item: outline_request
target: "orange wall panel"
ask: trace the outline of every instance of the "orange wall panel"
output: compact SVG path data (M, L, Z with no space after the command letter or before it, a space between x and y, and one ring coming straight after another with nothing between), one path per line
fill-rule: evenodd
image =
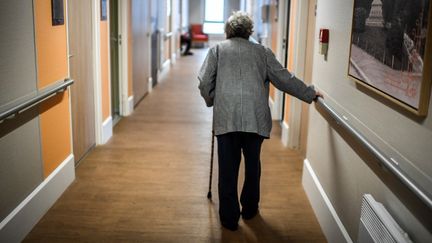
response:
M35 31L37 56L38 88L41 89L67 77L68 73L67 40L66 29L66 20L64 25L52 26L51 21L51 0L36 0L34 4ZM44 102L40 107L40 122L41 140L44 175L46 178L71 152L71 136L70 123L69 94L66 92L57 95Z
M100 31L101 51L100 49L101 55L101 70L102 92L102 106L103 122L111 115L111 110L110 91L109 68L110 66L108 52L109 54L108 36L109 32L108 25L108 21L100 21Z
M69 95L68 91L63 93L59 94L43 103L40 109L41 110L40 119L40 125L42 141L42 156L44 163L44 177L46 178L64 160L71 152L71 141L70 120L69 99Z
M271 38L270 36L271 43L270 47L274 54L275 53L277 52L277 40L278 34L277 32L278 28L277 15L278 15L276 3L272 2L272 4L270 6L270 14L269 18L271 22L271 27L270 25L271 33ZM270 90L269 92L271 100L275 101L276 88L271 84L270 85Z
M292 0L291 3L290 17L289 36L288 55L288 70L292 70L294 65L294 60L295 32L296 31L295 27L296 13L297 2L296 0Z
M270 7L270 12L271 30L271 48L274 53L276 53L277 49L278 27L278 23L277 19L278 15L278 9L276 4L271 4Z
M66 22L64 25L52 26L51 13L51 0L38 0L34 2L35 14L35 26L37 50L38 76L38 87L41 88L45 87L59 80L62 80L67 77L68 73L67 46L66 37L67 39L66 30Z
M290 114L290 110L291 96L287 94L285 96L284 116L284 120L288 125Z

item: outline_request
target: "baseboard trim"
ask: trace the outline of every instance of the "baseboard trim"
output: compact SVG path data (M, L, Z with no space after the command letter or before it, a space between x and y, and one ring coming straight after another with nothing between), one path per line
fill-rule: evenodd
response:
M169 59L165 61L162 65L161 69L159 70L158 79L158 83L163 83L161 82L165 81L166 75L168 74L171 67L171 60Z
M328 242L344 242L351 243L353 242L350 237L347 231L336 212L332 204L319 181L319 180L312 168L308 159L305 159L303 169L302 184L305 191L323 232L325 235Z
M288 145L289 135L289 128L288 124L284 121L282 123L282 133L281 135L282 143L285 147L286 146Z
M102 124L102 139L101 144L104 144L112 137L113 131L112 117L110 115Z
M148 79L148 93L151 93L153 89L153 79L154 78L150 77Z
M171 56L171 64L173 65L177 64L176 63L177 56L175 52L173 52Z
M21 242L43 216L57 200L74 180L75 178L74 156L70 154L48 177L7 216L4 220L0 222L0 242Z
M124 115L124 116L128 116L132 114L134 109L134 96L129 96L127 100L127 104L126 109Z

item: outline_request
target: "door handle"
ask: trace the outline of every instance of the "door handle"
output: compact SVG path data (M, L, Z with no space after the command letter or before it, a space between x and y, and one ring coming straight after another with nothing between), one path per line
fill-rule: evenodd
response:
M121 46L121 41L122 39L120 34L118 37L112 36L110 36L110 40L114 42L119 43Z

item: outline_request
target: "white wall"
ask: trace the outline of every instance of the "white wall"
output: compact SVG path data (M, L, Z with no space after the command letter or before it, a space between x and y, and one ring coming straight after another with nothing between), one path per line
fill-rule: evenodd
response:
M189 0L182 0L181 3L182 7L181 5L182 17L181 15L182 21L182 28L186 28L186 31L189 25Z
M203 23L204 21L204 0L189 0L189 22L190 24L199 23Z
M233 11L239 11L240 9L240 0L226 0L225 3L225 19L226 19L231 15Z
M204 17L205 9L205 1L203 0L189 0L189 11L190 15L189 19L190 23L203 23L204 21L205 15ZM225 0L225 11L224 15L226 20L229 17L234 10L239 10L240 8L240 0Z
M313 82L325 95L325 100L339 112L345 115L355 127L363 132L372 142L377 144L382 151L400 160L400 167L409 173L411 177L428 189L432 188L431 180L432 174L432 105L429 109L429 115L425 120L418 119L378 97L357 87L354 82L347 77L351 22L353 6L353 0L318 0L315 36L317 37L319 28L330 28L330 40L328 60L324 61L323 56L319 55L316 43L315 48L313 74ZM361 151L354 151L342 136L333 129L336 124L330 124L316 108L311 105L307 153L307 158L337 213L352 239L356 242L360 214L361 198L364 193L369 193L385 206L396 220L415 242L432 242L432 212L411 194L392 176L378 167Z

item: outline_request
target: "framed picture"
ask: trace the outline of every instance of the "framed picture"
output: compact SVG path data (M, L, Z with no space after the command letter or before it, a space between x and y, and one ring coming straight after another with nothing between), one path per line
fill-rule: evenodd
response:
M101 2L101 21L103 21L107 20L107 0L100 0Z
M432 35L431 0L354 0L350 51L348 75L355 79L357 83L366 87L389 99L404 108L420 116L426 116L430 97L432 73Z
M52 20L52 24L53 26L62 25L64 24L64 7L63 0L51 0L51 8Z

